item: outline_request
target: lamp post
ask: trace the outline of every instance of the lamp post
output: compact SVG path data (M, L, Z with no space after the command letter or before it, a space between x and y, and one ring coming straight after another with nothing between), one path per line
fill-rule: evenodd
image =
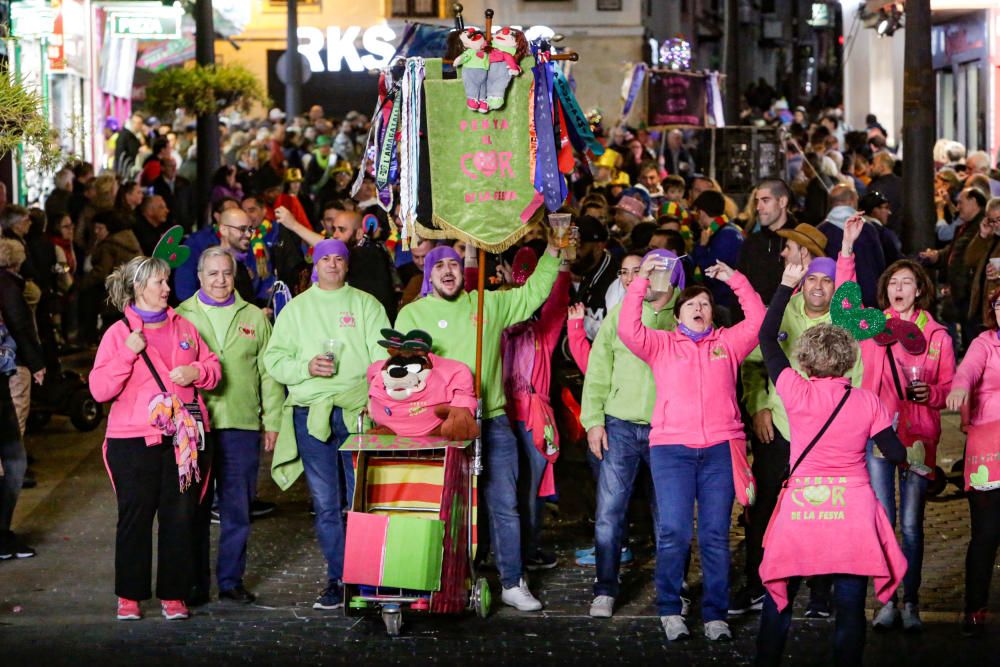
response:
M933 158L933 147L935 136L936 89L932 63L931 42L931 17L930 0L907 0L905 7L904 81L902 139L905 155L903 163L903 240L905 252L912 253L931 247L933 225L935 218L933 181L934 177Z
M209 222L209 207L213 176L219 165L220 157L219 116L214 113L200 115L197 120L197 210L199 227ZM212 0L197 0L195 5L196 39L196 61L198 65L205 66L214 65L215 61L214 41L215 37Z
M297 0L287 0L287 49L286 53L287 67L287 76L285 102L286 121L290 122L301 113L301 98L302 74L301 59L298 52L297 29L298 25L297 16Z

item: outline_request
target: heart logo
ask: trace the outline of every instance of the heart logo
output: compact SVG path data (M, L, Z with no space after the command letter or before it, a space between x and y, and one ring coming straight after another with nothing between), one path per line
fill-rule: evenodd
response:
M477 170L485 176L490 177L496 172L498 165L496 152L493 151L487 152L480 151L475 154L473 163Z
M976 488L987 486L989 483L989 472L987 467L984 463L978 467L977 471L969 475L969 482L971 487Z
M829 486L825 485L815 485L805 487L802 492L803 497L811 504L818 507L828 501L831 495L831 490Z
M190 249L180 244L185 230L177 224L166 231L160 239L153 251L152 257L161 259L167 262L171 269L175 269L185 263L190 256Z
M830 311L832 323L847 330L855 340L859 341L872 338L883 332L886 326L886 318L883 312L874 308L864 308L862 304L860 287L856 282L848 281L841 285L834 294Z

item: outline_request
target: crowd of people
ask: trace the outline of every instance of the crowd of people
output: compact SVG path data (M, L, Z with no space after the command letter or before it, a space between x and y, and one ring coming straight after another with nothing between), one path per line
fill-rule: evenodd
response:
M644 490L652 514L657 609L668 640L688 638L690 551L696 525L702 574L701 617L708 640L732 638L727 617L762 611L758 663L779 662L796 590L808 580L810 618L836 615L835 656L840 664L858 664L864 643L867 580L876 584L875 629L919 632L924 509L941 436L941 410L963 408L963 424L993 443L1000 418L997 311L1000 306L1000 180L987 155L944 141L936 152L934 235L938 243L911 257L903 254L901 166L874 116L862 132L847 131L837 114L790 113L787 178L765 178L749 193L727 193L696 165L689 135L594 125L608 149L593 162L579 154L566 205L575 229L572 254L543 220L532 221L518 244L481 265L471 243L400 237L395 210L380 207L372 176L356 173L370 121L355 112L335 124L317 107L292 120L275 108L264 121L223 124L223 166L214 174L210 213L196 209L194 133L134 114L123 128L111 121L104 130L112 160L98 168L83 162L60 169L42 209L0 203L0 313L17 351L4 366L1 433L0 559L35 554L9 529L13 508L26 475L24 437L32 387L58 371L60 354L97 346L89 390L109 407L104 448L118 503L115 588L119 620L142 618L141 602L152 597L152 529L159 518L156 594L168 619L187 618L189 606L210 599L209 523L214 512L221 524L215 574L221 600L253 602L243 580L262 447L273 454L274 481L285 490L305 473L328 577L313 607L328 610L343 606L345 518L355 488L351 458L338 451L368 403L366 369L388 355L377 343L384 328L430 331L435 354L475 367L476 274L485 272L482 401L481 547L490 546L506 604L525 612L543 608L529 587L527 572L558 566L541 539L546 469L558 444L585 447L596 490L594 545L577 553L578 563L596 567L590 616L611 618L618 603L622 562L630 559L628 506L636 486ZM968 490L972 535L967 559L964 634L982 634L990 579L1000 539L1000 489ZM920 350L855 341L830 315L835 289L855 280L861 303L918 329L927 344ZM850 499L847 520L798 521L802 494L830 492ZM183 226L191 258L175 269L151 255L161 235L174 224ZM731 573L729 530L735 499L747 506L744 573Z

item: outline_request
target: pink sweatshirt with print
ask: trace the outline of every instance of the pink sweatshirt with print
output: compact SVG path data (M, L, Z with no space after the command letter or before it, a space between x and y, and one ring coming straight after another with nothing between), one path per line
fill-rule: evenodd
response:
M631 283L621 307L618 334L627 348L651 367L656 387L656 399L651 422L650 445L680 445L701 448L744 437L744 428L736 398L736 382L739 365L758 344L758 333L765 314L765 306L744 275L736 271L728 284L734 290L746 319L731 328L716 329L697 343L679 331L650 330L641 321L642 303L649 281L638 277Z

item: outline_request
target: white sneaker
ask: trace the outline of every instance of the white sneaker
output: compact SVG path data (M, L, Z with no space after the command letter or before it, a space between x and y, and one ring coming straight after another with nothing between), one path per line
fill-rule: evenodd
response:
M704 627L705 637L710 641L728 641L732 639L732 635L727 622L720 620L705 622Z
M542 609L542 603L535 598L531 593L524 579L521 578L517 586L503 589L501 598L504 603L521 611L537 611Z
M682 616L678 615L660 616L661 624L665 632L667 639L671 642L690 638L690 633Z
M900 612L896 607L894 602L890 601L879 610L875 616L872 623L873 628L877 631L885 631L894 628L900 621Z
M599 595L594 598L591 604L589 613L591 617L600 618L612 618L615 598L607 595Z
M901 612L902 624L904 632L913 634L922 632L923 628L919 613L919 608L917 604L913 603L905 603Z
M690 608L691 604L691 599L683 594L680 595L680 599L682 604L681 612L681 616L685 617L689 615Z

